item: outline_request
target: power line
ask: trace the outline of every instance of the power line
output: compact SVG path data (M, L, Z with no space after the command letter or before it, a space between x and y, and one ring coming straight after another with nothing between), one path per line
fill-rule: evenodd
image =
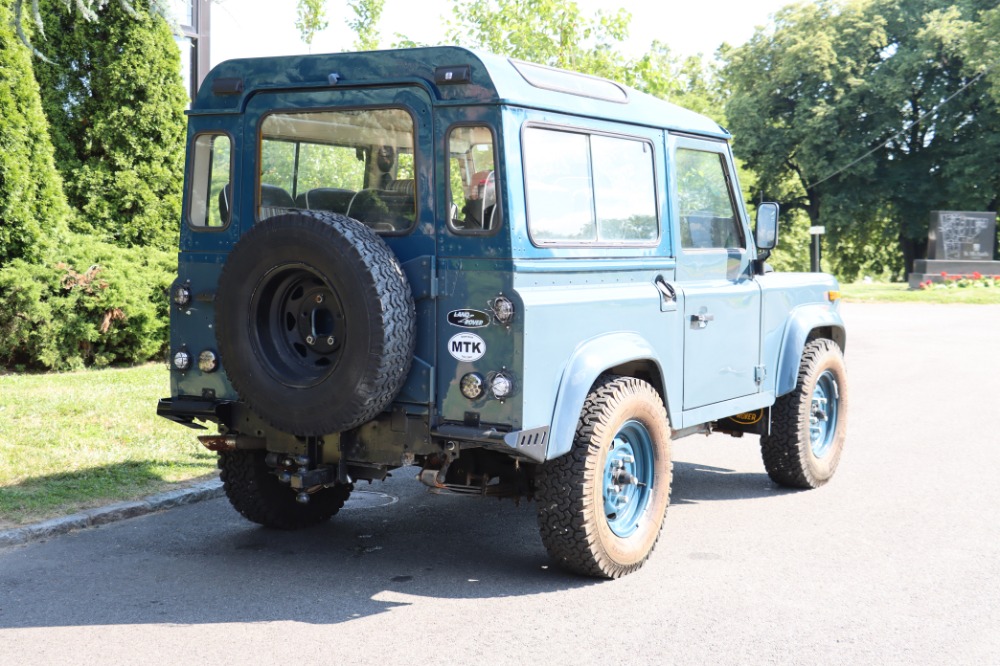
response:
M881 144L862 155L845 166L819 180L804 186L807 190L832 178L849 169L874 153L886 147L889 143L915 126L931 115L935 113L943 106L977 82L981 78L992 69L988 67L978 74L971 80L933 108L920 115L918 118L891 136Z

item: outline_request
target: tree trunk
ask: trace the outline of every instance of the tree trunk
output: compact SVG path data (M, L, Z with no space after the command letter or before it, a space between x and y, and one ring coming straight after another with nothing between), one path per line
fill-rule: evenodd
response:
M910 274L913 270L913 264L915 259L922 259L926 257L927 243L927 239L915 240L904 235L900 234L898 238L903 255L904 281L908 280Z

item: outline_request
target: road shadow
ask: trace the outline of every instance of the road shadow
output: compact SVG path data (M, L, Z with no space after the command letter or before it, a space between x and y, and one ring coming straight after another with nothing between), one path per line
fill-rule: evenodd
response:
M436 600L481 599L544 594L604 583L569 574L552 565L538 535L534 502L429 495L416 481L401 478L357 491L343 511L327 524L291 533L266 529L242 519L223 498L69 534L43 542L0 550L0 628L142 624L193 624L289 621L331 626L387 612L394 608ZM774 485L766 476L687 462L674 463L673 505L689 505L710 501L765 498L792 492Z
M673 479L671 493L671 505L693 504L711 501L753 499L761 499L798 492L798 490L777 486L764 472L756 473L736 472L735 470L696 463L675 461L673 467Z
M477 599L541 594L601 584L596 580L572 575L552 566L538 536L533 504L457 497L433 497L408 491L395 504L343 511L328 524L294 532L271 531L243 520L223 498L74 533L44 542L0 550L0 628L142 624L190 624L289 621L317 624L336 624L383 613L425 599Z

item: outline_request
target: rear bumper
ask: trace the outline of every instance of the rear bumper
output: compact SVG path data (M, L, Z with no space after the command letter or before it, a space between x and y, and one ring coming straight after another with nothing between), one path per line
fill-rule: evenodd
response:
M214 401L195 399L177 398L179 399L166 398L158 400L156 414L169 420L194 429L207 429L202 425L194 422L195 420L219 422L223 419L220 411L228 408L229 402L225 401Z

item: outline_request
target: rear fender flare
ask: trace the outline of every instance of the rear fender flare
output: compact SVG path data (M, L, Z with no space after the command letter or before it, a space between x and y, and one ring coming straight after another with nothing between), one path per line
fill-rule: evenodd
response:
M585 400L598 377L610 368L634 361L644 361L654 363L658 375L662 379L662 368L657 355L651 344L636 332L617 332L595 337L580 344L572 355L560 380L550 431L549 444L545 459L552 459L568 453L572 447L578 423ZM665 396L661 397L666 405Z

